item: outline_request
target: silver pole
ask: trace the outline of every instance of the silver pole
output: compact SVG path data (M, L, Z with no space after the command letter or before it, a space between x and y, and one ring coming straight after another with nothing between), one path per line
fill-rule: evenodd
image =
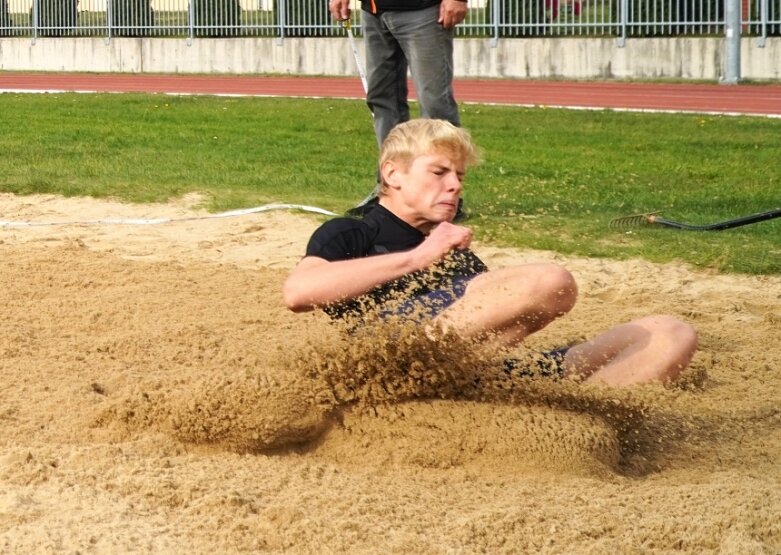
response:
M760 0L761 33L756 42L756 46L760 48L764 48L766 44L767 34L768 12L768 0Z
M629 4L628 0L621 0L620 5L620 11L619 15L620 21L620 36L616 40L616 46L619 48L624 48L626 43L627 33L627 27Z
M190 1L188 8L188 35L186 40L186 44L191 47L194 37L195 13L195 1ZM203 17L201 20L203 21Z
M33 45L36 44L36 40L38 35L39 19L39 0L33 0L32 9L33 28L31 41Z
M737 84L740 79L740 51L741 29L741 9L740 0L725 0L725 38L724 49L725 53L724 62L724 73L720 83L727 84Z
M490 42L490 47L495 48L498 46L500 24L499 20L500 16L500 4L498 0L493 0L491 3L492 31L492 36Z
M278 0L277 5L277 13L279 32L276 42L277 46L281 46L285 37L286 32L287 16L287 9L286 0Z
M113 0L108 0L106 7L106 17L107 35L105 40L105 44L110 44L112 36L112 25L114 4ZM117 22L119 19L117 17Z

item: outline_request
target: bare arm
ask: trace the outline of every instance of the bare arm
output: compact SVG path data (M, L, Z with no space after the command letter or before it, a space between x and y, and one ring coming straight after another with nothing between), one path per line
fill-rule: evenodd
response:
M291 273L284 285L283 292L284 302L289 309L295 312L300 312L342 301L355 298L382 284L418 270L426 268L443 257L452 250L458 248L467 248L471 241L472 234L470 229L445 222L437 226L427 238L416 248L406 252L393 253L331 262L315 256L305 257Z
M293 271L284 284L283 294L286 307L295 312L305 311L344 300L358 297L377 286L418 269L412 251L405 253L397 253L347 260L331 262L318 257L305 257Z

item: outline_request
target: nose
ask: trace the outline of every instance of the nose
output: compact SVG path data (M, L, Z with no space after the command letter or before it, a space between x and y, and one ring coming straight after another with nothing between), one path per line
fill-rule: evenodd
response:
M448 172L446 184L449 191L458 192L460 193L463 188L462 180L456 172Z

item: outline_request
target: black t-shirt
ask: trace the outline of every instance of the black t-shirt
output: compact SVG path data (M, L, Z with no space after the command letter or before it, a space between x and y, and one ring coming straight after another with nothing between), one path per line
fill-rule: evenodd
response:
M411 250L423 242L426 237L423 233L397 217L379 204L371 210L363 219L337 218L328 221L315 231L307 245L306 256L316 256L331 262ZM326 312L332 316L339 317L348 313L359 314L365 312L367 305L378 307L395 298L408 298L425 294L437 289L452 289L453 280L457 278L469 278L487 271L487 267L470 249L456 250L429 269L411 273L381 285L368 292L364 298L344 302L326 308Z

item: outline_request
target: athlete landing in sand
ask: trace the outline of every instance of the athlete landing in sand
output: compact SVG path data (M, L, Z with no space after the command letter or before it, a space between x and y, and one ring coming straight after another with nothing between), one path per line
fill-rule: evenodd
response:
M447 332L467 339L490 338L511 347L570 311L577 299L577 287L571 272L553 263L527 264L490 271L469 248L473 236L470 228L451 223L456 213L467 169L479 161L469 133L445 121L420 119L397 125L384 141L379 162L382 183L379 206L363 219L335 218L322 225L311 237L305 256L287 278L283 292L285 304L296 313L322 307L335 318L357 313L372 305L372 310L421 314ZM557 360L560 373L588 381L620 386L675 379L690 361L697 347L697 334L691 326L665 314L640 318L610 329L591 340L548 355ZM401 294L405 299L400 307L390 301Z

